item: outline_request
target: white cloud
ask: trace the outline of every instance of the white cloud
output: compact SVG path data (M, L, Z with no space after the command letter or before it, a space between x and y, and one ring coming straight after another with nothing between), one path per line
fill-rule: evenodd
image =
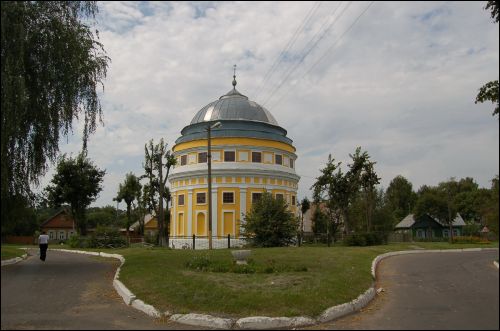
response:
M299 197L310 196L309 189L330 153L346 166L357 145L370 153L385 187L398 173L406 176L417 188L424 184L434 185L452 176L475 178L481 186L489 186L489 180L499 172L499 144L498 119L491 117L492 104L473 104L478 88L488 81L498 79L499 39L498 24L494 24L480 2L375 2L348 33L337 40L369 3L352 3L328 33L266 105L294 142L299 158L295 166L302 177L299 187ZM268 70L314 4L310 2L219 2L212 3L102 2L98 19L101 41L112 60L102 98L105 126L99 128L89 141L89 155L99 167L107 169L103 191L95 205L111 204L119 184L129 171L141 175L145 142L153 138L157 142L162 136L170 147L198 110L231 89L232 65L238 64L238 90L261 105L289 68L282 63L277 72L259 94L255 94ZM295 65L304 47L325 23L338 3L324 2L288 54ZM61 144L61 151L76 154L81 146L79 131L75 129L76 136ZM314 69L305 74L316 63Z

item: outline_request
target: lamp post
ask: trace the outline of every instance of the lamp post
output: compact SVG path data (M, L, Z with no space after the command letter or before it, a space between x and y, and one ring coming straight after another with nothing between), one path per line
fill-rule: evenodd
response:
M217 122L212 125L210 124L206 127L208 140L207 145L207 152L208 174L208 229L209 249L212 250L212 194L211 165L211 129L217 128L221 126L221 122Z

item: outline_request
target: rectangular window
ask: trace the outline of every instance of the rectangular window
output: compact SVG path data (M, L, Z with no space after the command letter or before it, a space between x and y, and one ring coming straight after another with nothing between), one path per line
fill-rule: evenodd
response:
M187 155L182 155L181 158L181 166L186 165L187 163Z
M54 233L51 231L49 231L49 237L50 239L54 239Z
M252 193L252 203L256 203L257 201L261 199L262 195L262 193Z
M292 195L292 206L295 206L296 204L296 197Z
M235 160L235 152L233 151L224 151L224 161L227 162L234 162Z
M232 192L223 192L223 203L234 203L234 193Z
M294 161L291 157L289 160L289 164L290 168L294 168Z
M206 163L207 161L207 152L200 152L202 153L198 153L198 163Z
M184 194L182 194L178 196L178 205L180 206L184 205Z
M262 161L262 153L260 152L252 152L252 162L257 163L261 163Z
M278 194L275 195L277 201L278 200L283 200L284 198L283 194L276 193Z
M277 164L282 165L282 155L278 154L276 154L275 157L275 164Z
M197 204L205 204L206 202L206 194L205 192L201 192L196 194L196 198Z

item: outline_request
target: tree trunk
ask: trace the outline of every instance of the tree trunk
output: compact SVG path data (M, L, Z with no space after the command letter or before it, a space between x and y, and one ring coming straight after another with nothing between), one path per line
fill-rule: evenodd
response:
M128 243L130 244L130 239L129 230L130 224L131 212L131 208L130 203L127 203L127 215L126 230L126 234Z

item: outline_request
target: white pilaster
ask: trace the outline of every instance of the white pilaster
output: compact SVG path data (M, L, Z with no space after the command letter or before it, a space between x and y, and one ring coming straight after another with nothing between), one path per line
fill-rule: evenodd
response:
M172 212L171 222L173 222L172 233L170 233L170 236L176 236L177 234L177 214L176 210L177 202L177 194L178 193L174 192L172 194L172 199L173 207L172 205L173 214Z
M212 236L217 236L218 232L217 227L218 204L217 193L218 189L216 188L212 188Z
M193 195L193 191L194 190L190 189L188 191L188 201L187 220L187 231L186 235L188 236L192 236L192 213Z

